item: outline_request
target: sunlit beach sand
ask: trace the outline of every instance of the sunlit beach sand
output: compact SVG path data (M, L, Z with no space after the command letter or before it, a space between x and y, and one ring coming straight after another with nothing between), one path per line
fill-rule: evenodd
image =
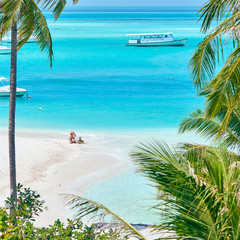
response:
M133 183L129 182L124 187L129 196L126 200L126 195L121 192L123 186L118 186L114 195L108 187L102 194L98 192L99 196L94 195L91 189L98 188L102 185L104 190L108 183L108 180L117 176L120 174L120 178L116 181L124 181L125 176L121 177L121 173L127 172L135 167L134 163L129 156L135 145L142 141L152 138L162 140L174 145L181 141L184 142L200 142L200 138L190 134L179 135L176 129L162 130L151 132L133 132L129 135L122 133L99 132L80 135L84 137L85 144L69 144L68 133L62 134L51 132L39 132L32 130L19 131L16 138L17 160L17 175L18 181L27 186L37 190L45 201L49 211L42 213L37 221L38 225L51 224L57 217L64 221L73 214L65 208L63 198L59 194L73 194L87 196L92 196L97 201L101 201L111 209L111 208L131 222L136 223L149 223L153 224L157 219L153 212L146 216L149 210L149 200L152 196L151 193L146 193L142 196L141 189L145 189L150 182L143 182L143 187L140 182L135 190L140 194L132 195L131 184L136 184L134 178L141 174L134 171L130 173ZM8 196L9 192L8 147L6 133L1 132L0 139L1 183L0 192L2 201ZM134 206L141 203L141 201L145 201L142 211L135 212ZM133 213L129 215L129 210L128 206L132 206ZM125 200L132 201L125 205Z

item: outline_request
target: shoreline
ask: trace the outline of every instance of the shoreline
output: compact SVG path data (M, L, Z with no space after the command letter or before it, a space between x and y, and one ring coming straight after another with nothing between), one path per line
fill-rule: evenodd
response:
M119 138L115 138L103 137L92 134L85 137L86 143L82 145L74 144L69 144L68 139L68 134L63 135L59 134L57 138L52 138L52 134L48 135L44 133L39 135L36 133L24 133L18 131L16 135L16 153L17 175L17 181L27 187L37 191L41 195L41 199L45 200L48 211L43 212L38 218L37 223L39 225L53 224L53 221L59 218L64 221L72 215L64 208L64 203L60 194L72 194L83 195L84 191L93 185L107 180L128 168L129 162L125 157L123 151L117 147ZM0 175L2 180L0 187L1 204L3 205L3 199L7 199L9 192L8 153L7 135L0 132L0 143L2 147L0 151L1 162L1 167Z
M147 133L143 131L124 133L97 131L86 134L80 134L87 143L82 145L69 144L68 139L68 133L49 131L38 131L31 129L27 130L17 130L16 136L17 181L23 185L37 191L41 195L41 199L45 200L45 206L48 207L48 211L44 211L37 219L36 223L40 226L51 224L58 218L64 221L73 215L64 206L63 198L59 194L68 194L85 195L91 187L99 186L103 183L112 179L119 174L125 172L133 167L133 163L129 156L129 153L134 145L151 138L163 138L167 143L172 144L179 142L179 139L190 142L190 139L195 140L193 134L181 135L177 135L177 129L163 129L160 131L152 131ZM0 129L0 142L1 146L0 153L0 161L2 168L0 172L1 179L0 194L2 200L7 198L9 193L8 187L9 185L8 162L8 152L7 131Z

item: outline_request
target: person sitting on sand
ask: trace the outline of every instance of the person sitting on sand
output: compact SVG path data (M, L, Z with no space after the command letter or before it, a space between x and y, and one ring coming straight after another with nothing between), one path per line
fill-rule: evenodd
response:
M79 137L78 143L80 144L84 144L84 139L83 141L82 137Z
M70 134L69 140L70 144L77 143L77 140L75 139L76 137L76 135L74 131L72 131L68 134Z

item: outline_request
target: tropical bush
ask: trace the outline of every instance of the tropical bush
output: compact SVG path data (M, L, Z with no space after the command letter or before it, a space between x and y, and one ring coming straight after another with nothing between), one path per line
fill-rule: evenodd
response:
M65 224L58 219L51 225L44 227L35 227L34 222L41 212L44 211L44 201L40 200L40 196L37 192L32 190L29 188L24 188L19 183L16 189L18 195L17 204L12 205L12 201L16 201L12 198L14 197L8 198L5 202L5 207L0 208L0 239L11 240L31 239L36 240L42 239L47 240L55 239L68 240L72 239L87 240L108 240L121 239L118 233L110 229L111 230L106 231L98 230L93 226L85 226L81 221L81 219L77 219L73 220L67 219L67 223ZM15 207L10 215L9 211L12 206Z

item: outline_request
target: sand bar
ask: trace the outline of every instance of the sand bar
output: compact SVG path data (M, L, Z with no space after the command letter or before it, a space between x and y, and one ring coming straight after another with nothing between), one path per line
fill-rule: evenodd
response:
M46 203L48 210L41 214L37 222L41 226L48 224L52 224L54 220L59 219L63 220L72 215L65 209L62 198L59 194L66 193L81 195L90 187L95 184L113 177L119 173L130 168L133 164L128 155L133 146L139 142L151 138L159 138L163 139L169 143L174 144L180 141L197 142L201 141L193 135L178 135L176 130L162 130L158 132L156 131L145 133L141 132L135 133L128 132L128 134L112 133L82 134L83 138L86 140L86 144L82 145L69 144L68 139L68 133L57 134L50 132L27 132L21 131L17 132L16 142L17 162L17 181L39 192ZM1 206L9 193L8 147L7 136L7 132L0 132L0 173L1 179L0 192Z

